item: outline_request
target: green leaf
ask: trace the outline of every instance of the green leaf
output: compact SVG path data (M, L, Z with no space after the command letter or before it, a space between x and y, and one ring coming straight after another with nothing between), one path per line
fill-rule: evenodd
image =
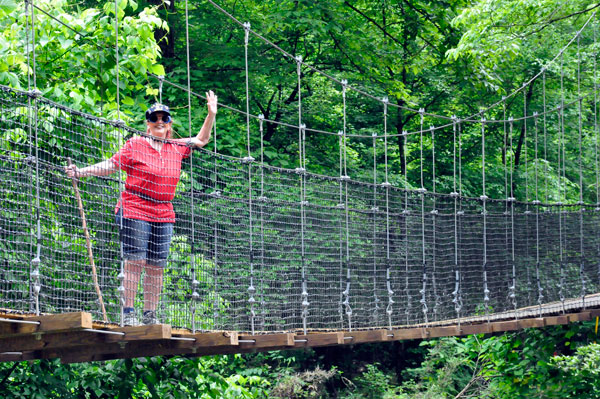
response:
M159 64L156 64L152 66L151 69L153 73L160 76L164 76L165 75L165 71L163 66Z
M17 9L17 5L15 1L11 0L0 0L0 16L6 16L10 14Z

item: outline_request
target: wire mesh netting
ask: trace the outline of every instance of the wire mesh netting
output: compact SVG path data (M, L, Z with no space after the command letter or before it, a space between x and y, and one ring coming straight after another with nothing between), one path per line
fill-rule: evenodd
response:
M184 159L173 205L177 215L164 277L158 312L160 321L179 327L204 330L285 331L300 329L338 329L404 326L505 313L512 317L529 312L551 313L564 310L568 300L597 292L600 281L599 209L585 205L554 205L467 198L451 194L435 194L312 174L301 170L288 170L199 150ZM88 310L99 321L102 317L72 181L64 174L68 156L79 166L94 164L113 156L126 141L140 133L11 89L0 90L0 157L2 201L0 208L0 306L7 311L57 313ZM109 321L121 322L122 257L119 241L119 224L115 222L115 206L124 191L125 176L118 173L100 177L84 177L78 181L90 235L99 284ZM135 289L135 309L144 309L143 289Z

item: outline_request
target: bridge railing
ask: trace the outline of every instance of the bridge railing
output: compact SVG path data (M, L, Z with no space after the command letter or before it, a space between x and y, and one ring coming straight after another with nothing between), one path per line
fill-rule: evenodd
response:
M301 170L288 170L200 150L185 162L174 204L177 218L158 314L165 324L197 330L282 331L301 329L347 329L413 325L500 314L506 319L537 311L545 303L544 312L562 312L570 300L598 292L600 284L600 213L595 206L535 204L429 193L312 174ZM91 312L96 320L102 320L73 189L63 170L68 156L79 166L109 158L134 131L18 91L2 88L0 95L0 168L2 175L0 217L0 308L8 312L41 313ZM124 177L82 178L79 184L92 241L99 283L110 322L120 323L121 308L119 292L120 250L114 211ZM141 292L136 299L137 308L141 308Z

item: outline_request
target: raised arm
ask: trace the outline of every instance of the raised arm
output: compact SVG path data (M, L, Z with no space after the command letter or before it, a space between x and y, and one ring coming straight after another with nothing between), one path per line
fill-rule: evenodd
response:
M217 112L217 97L211 89L210 91L206 93L208 113L207 117L206 117L202 127L196 136L191 138L191 143L196 147L200 148L205 146L209 142L212 128Z
M76 178L90 176L106 176L118 171L118 167L110 160L106 160L80 169L74 165L65 168L67 176L71 178L76 177Z

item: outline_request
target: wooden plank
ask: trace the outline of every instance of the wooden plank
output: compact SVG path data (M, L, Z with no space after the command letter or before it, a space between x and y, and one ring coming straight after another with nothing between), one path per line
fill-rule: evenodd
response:
M156 324L154 325L149 325L135 326L123 327L111 329L111 331L120 332L125 332L124 341L145 340L168 339L172 337L172 330L170 325L162 324Z
M493 332L492 328L490 323L484 323L480 324L462 324L458 335L466 335L485 334Z
M294 345L296 348L311 347L318 347L334 345L340 345L344 344L344 332L331 332L327 333L310 333L306 335L294 335Z
M388 337L387 338L388 341L404 340L423 339L425 335L423 328L408 328L404 329L394 329L390 331L388 329L387 333ZM388 335L394 335L391 337Z
M518 323L515 319L510 321L496 322L492 323L491 328L492 326L492 332L498 332L513 331L518 329L519 327Z
M368 331L356 331L344 332L344 342L347 344L353 344L373 342L380 342L388 340L387 334L387 330L370 330Z
M519 329L532 328L538 328L545 327L546 323L544 318L529 318L531 319L526 319L518 320L518 325Z
M545 319L545 323L547 326L554 325L563 325L568 324L569 320L568 321L568 317L563 315L564 316L558 316L546 317Z
M70 313L14 318L14 321L8 321L6 320L0 321L0 338L8 336L21 335L54 331L64 331L80 329L92 328L92 318L90 313L81 312ZM30 322L37 322L40 324L19 323L18 320Z
M600 309L590 309L590 317L593 318L600 317Z
M251 335L239 335L238 339L239 347L242 348L253 349L273 347L294 347L294 333L279 333L277 334ZM242 341L254 341L252 342L240 342Z
M25 320L39 321L40 325L37 332L54 331L61 331L92 328L92 317L90 313L84 312L76 312L72 313L68 313L49 315L32 317Z
M443 337L454 336L458 333L457 327L455 326L445 326L443 327L433 327L429 329L429 338Z
M186 334L181 334L182 337L188 338L192 338L196 339L194 346L197 347L233 346L238 346L239 334L236 332L216 332L214 333L208 333Z
M580 312L582 313L571 314L567 315L569 322L576 322L587 321L591 320L591 313L589 312Z

